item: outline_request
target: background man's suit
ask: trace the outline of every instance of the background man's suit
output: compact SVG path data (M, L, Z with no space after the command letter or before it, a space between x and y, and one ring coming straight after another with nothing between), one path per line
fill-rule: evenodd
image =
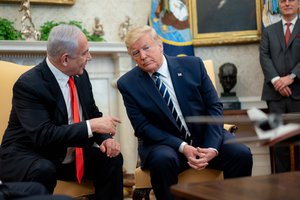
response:
M66 126L68 123L68 116L65 101L60 88L54 76L44 60L44 61L21 76L14 85L12 108L8 127L5 132L2 142L0 154L0 176L3 181L33 181L27 178L34 178L33 168L38 167L36 161L44 160L45 167L49 170L43 180L36 180L45 185L50 192L55 187L56 181L56 172L57 168L62 162L66 155L67 147L71 147L78 146L86 148L85 151L89 149L95 140L99 145L105 139L111 136L108 134L94 135L94 138L87 139L88 131L86 121ZM87 73L85 70L83 74L75 77L75 83L77 88L78 96L82 109L82 113L85 120L102 116L94 102L91 84ZM109 165L112 171L118 167L122 168L122 158L121 154L115 158L107 158L107 162L99 163L97 159L93 160L95 166L99 171L106 170L103 166ZM122 181L122 173L118 180L111 180L112 183L107 182L107 189L119 188ZM102 184L102 181L107 181L110 179L102 174L102 178L94 174L93 180L99 180L95 182L95 188ZM85 153L85 159L90 156L93 152ZM107 193L112 193L115 191L107 191ZM101 157L107 157L104 153ZM101 152L98 148L96 152ZM107 170L106 174L111 173Z
M265 77L262 94L262 100L269 101L279 100L283 98L279 92L275 91L273 84L271 83L271 79L277 76L284 76L293 73L299 77L300 77L300 20L298 19L295 25L292 33L287 47L285 46L283 26L281 21L267 27L263 32L260 48L260 61ZM291 98L298 100L300 100L300 80L297 78L295 78L293 83L289 86L292 92ZM300 110L300 104L299 106L297 110Z
M142 71L139 67L135 67L120 78L117 82L118 88L122 94L127 113L134 128L135 134L139 139L139 153L141 160L141 166L145 168L149 168L149 161L151 153L157 146L162 146L161 153L165 150L164 146L172 147L177 153L182 140L180 137L180 132L169 108L156 87L154 82L147 72ZM173 85L180 108L184 117L191 116L199 116L204 115L223 116L223 109L216 92L205 69L202 61L196 57L170 57L165 55ZM252 167L252 159L250 162L246 157L243 163L247 166L233 166L234 161L229 168L229 164L233 160L225 156L227 149L223 143L226 138L232 137L232 135L224 130L222 125L201 125L188 123L187 125L193 140L193 146L197 147L214 148L219 151L219 156L209 164L210 168L214 166L214 162L220 168L220 162L222 162L225 177L227 178L242 175L239 173L250 175ZM249 152L249 149L242 145L238 144L232 146L232 152L240 153L241 152ZM153 188L156 184L162 190L168 190L163 183L156 182L151 174ZM187 161L182 154L180 154L182 165L187 168ZM168 171L163 171L160 173L167 177ZM251 163L251 167L249 170L249 163Z
M263 32L260 47L260 61L262 69L264 73L264 82L262 94L262 100L266 101L271 112L276 112L281 113L300 112L300 79L299 81L300 73L300 20L297 19L287 45L285 43L285 34L283 28L283 23L281 20L278 22L267 27ZM279 144L273 147L275 158L275 165L274 172L282 172L289 171L290 167L290 159L289 146L286 145ZM284 77L292 73L297 76L289 87L292 93L290 97L284 97L277 91L275 89L271 81L275 76Z

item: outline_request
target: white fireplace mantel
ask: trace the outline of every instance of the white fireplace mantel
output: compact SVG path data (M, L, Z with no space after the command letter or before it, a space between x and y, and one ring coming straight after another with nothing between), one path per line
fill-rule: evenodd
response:
M46 52L46 46L47 42L45 41L17 41L12 40L12 41L7 40L4 40L0 41L0 52L3 53L9 53L7 52L18 53L30 52L37 53L42 53ZM127 50L124 44L115 42L116 43L108 42L89 42L90 50L91 53L99 53L108 54L121 53L125 53L128 51Z

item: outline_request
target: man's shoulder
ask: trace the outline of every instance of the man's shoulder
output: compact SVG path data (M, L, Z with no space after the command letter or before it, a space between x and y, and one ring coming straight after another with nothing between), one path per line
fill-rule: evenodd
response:
M42 62L34 66L28 66L29 68L29 70L25 72L21 75L19 79L27 80L28 78L29 80L32 79L41 77L41 71L43 67L44 63Z
M265 28L265 30L272 30L276 28L277 26L281 26L282 24L282 20L279 20L279 21L270 25Z
M141 73L141 69L139 69L136 65L134 68L130 70L120 77L117 81L117 83L126 81L134 79L134 77L139 76L137 75Z
M190 65L188 64L193 63L200 62L201 59L199 57L195 56L181 56L177 57L173 56L169 57L171 56L166 56L168 63L169 64L173 64L177 62L178 64L183 65Z

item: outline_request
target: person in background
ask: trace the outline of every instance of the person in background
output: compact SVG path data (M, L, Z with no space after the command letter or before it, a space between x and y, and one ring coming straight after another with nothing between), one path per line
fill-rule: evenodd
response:
M300 112L300 52L300 22L297 15L299 5L297 0L279 0L279 7L282 18L280 21L267 27L263 32L260 47L260 62L264 75L264 81L262 93L262 100L266 101L270 113L275 113L280 114L287 113ZM290 163L289 146L279 144L275 149L276 161L275 159L276 172L290 171Z
M4 182L19 181L33 181L42 183L51 194L56 186L57 179L76 180L80 182L82 178L93 179L96 199L119 200L123 199L123 181L122 172L123 158L120 152L120 145L113 137L116 133L116 127L120 122L118 118L110 116L103 116L96 106L92 91L92 86L88 74L85 69L87 62L91 60L87 38L77 26L60 25L53 28L50 33L47 45L47 57L39 64L22 75L16 82L13 88L12 108L8 125L3 137L0 154L0 177Z
M122 76L117 82L117 86L123 98L127 113L139 142L138 150L141 161L141 168L150 170L151 181L155 195L158 200L174 199L170 192L170 186L177 183L179 173L186 169L191 168L201 170L208 167L223 170L225 178L230 178L246 176L250 176L252 171L252 156L249 148L242 144L224 144L226 140L235 136L224 130L222 124L194 124L185 122L185 117L192 116L223 116L223 109L213 85L200 58L188 56L184 57L171 57L163 54L163 45L154 29L148 26L132 29L125 38L125 42L129 54L135 61L137 66Z

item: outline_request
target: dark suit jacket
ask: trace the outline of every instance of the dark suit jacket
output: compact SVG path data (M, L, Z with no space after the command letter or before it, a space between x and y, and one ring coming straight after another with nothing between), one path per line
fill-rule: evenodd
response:
M299 18L296 22L287 47L285 45L283 29L282 24L282 20L276 23L267 27L264 31L262 37L260 47L260 61L263 72L265 77L264 82L262 94L262 100L270 101L271 100L278 100L282 98L279 92L275 91L274 87L271 82L271 79L277 76L284 76L293 73L297 75L290 87L292 91L292 98L300 100L300 40L300 21Z
M0 173L4 180L11 180L18 181L23 179L29 167L36 158L44 158L52 161L57 164L62 162L66 154L67 147L73 146L88 147L91 142L88 138L88 134L86 122L82 122L70 125L68 125L68 117L65 102L60 88L57 81L44 60L44 61L21 76L14 85L13 92L12 108L8 126L3 137L0 155ZM82 76L75 77L75 82L77 89L80 102L82 106L84 119L89 119L102 116L95 104L92 92L92 89L87 72L85 70ZM108 136L104 135L102 141Z
M175 120L151 77L146 72L142 71L139 67L135 67L120 78L117 82L118 88L122 94L127 113L135 131L135 135L139 138L139 152L142 163L142 165L152 147L156 145L167 145L177 150L183 141L180 138L180 133ZM210 115L217 116L223 116L223 109L216 92L205 69L203 62L198 57L170 57L166 56L169 70L174 88L183 117L192 116ZM194 146L209 147L219 149L224 136L222 125L202 125L188 123L188 128L191 133L194 144Z

